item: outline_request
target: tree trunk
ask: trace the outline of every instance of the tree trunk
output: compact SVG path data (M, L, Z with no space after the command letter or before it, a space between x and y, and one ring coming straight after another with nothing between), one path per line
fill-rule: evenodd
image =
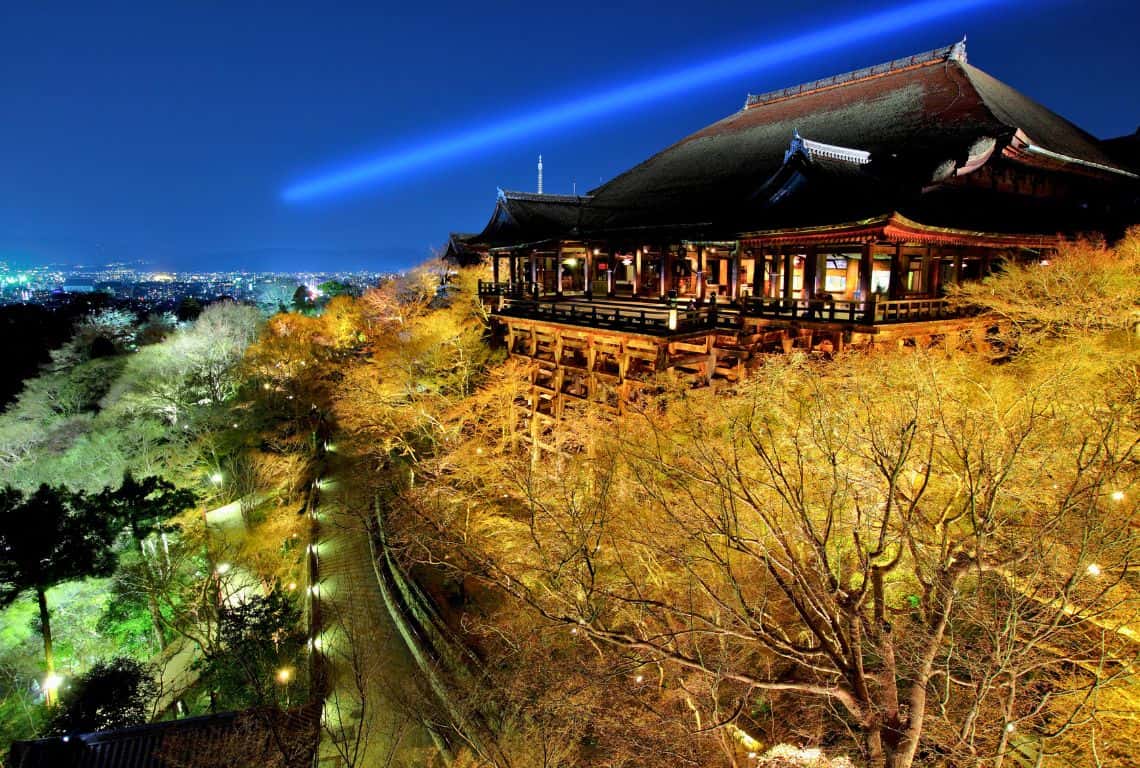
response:
M52 646L52 638L50 624L50 617L46 597L46 591L44 587L36 586L36 592L39 606L44 652L46 674L44 687L46 700L49 706L55 704L56 698L56 689L54 685L54 658Z
M153 634L160 652L165 651L166 647L165 633L163 632L161 615L158 603L154 593L156 579L143 540L138 537L137 530L132 522L132 530L138 543L147 585L147 594L148 606L152 621Z

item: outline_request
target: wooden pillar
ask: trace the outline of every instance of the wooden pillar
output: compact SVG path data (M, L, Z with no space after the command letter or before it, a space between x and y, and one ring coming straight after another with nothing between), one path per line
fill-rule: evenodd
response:
M935 259L932 247L928 246L925 253L923 270L924 274L924 286L926 294L931 297L937 297L940 295L941 267L941 259Z
M984 248L981 263L980 277L983 278L989 276L992 266L992 250Z
M557 297L561 298L563 290L563 278L564 274L563 255L561 244L556 252L555 268L556 278L555 293Z
M872 249L872 244L868 242L863 245L859 267L859 288L861 300L867 303L871 298L871 287L873 266Z
M698 303L705 299L705 276L704 272L705 266L705 247L699 245L697 248L697 281L696 290Z
M633 266L632 293L634 298L638 297L640 289L641 279L641 273L643 262L643 249L639 247L635 250Z
M890 273L888 295L889 299L899 299L903 298L905 292L902 283L903 264L902 263L902 245L898 242L891 256L890 265Z
M812 298L819 292L817 283L818 279L818 256L815 246L809 246L806 250L801 294L801 298L806 299Z
M783 298L788 299L793 298L794 256L792 247L785 247L781 249L783 256L783 267L784 271L783 278Z
M607 280L607 296L612 298L615 294L616 282L615 278L616 268L616 248L610 247L608 251L608 259L606 276Z
M670 270L670 266L668 257L669 249L669 245L662 245L660 252L660 268L658 277L659 285L659 295L662 299L667 293L667 275Z
M533 297L537 299L539 294L537 257L533 248L528 253L530 289L532 293Z
M499 264L500 256L496 251L491 254L492 270L492 280L497 285L500 281L500 268Z
M738 240L734 245L730 253L729 264L729 300L732 302L738 301L740 294L740 270L742 249Z
M963 257L961 247L956 247L954 252L953 273L953 281L956 286L961 284Z
M585 252L583 265L584 273L583 287L584 293L587 298L591 298L593 293L593 280L595 264L594 257L594 252L592 248L587 247Z

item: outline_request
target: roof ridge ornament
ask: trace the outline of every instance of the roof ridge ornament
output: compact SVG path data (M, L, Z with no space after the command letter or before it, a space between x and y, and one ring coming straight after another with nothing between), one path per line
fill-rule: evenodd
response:
M862 150L824 143L803 138L795 128L789 148L785 151L784 162L788 162L791 157L798 153L804 154L808 159L823 158L848 162L858 165L870 164L870 152Z
M951 48L946 59L956 61L963 64L967 62L967 52L966 45L968 36L964 33L962 40L954 44Z
M885 75L900 70L907 69L921 65L952 60L964 63L966 59L965 38L957 43L910 56L786 88L759 94L748 94L744 107L746 109L781 100L799 95Z

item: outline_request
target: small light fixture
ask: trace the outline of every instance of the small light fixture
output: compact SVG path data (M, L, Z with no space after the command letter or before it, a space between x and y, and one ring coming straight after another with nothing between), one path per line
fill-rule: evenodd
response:
M221 562L223 563L218 563L215 569L218 575L224 575L229 572L231 568L230 564L226 562Z
M279 683L286 684L291 680L293 674L291 668L282 668L277 671L276 678Z
M1086 571L1090 576L1095 577L1099 577L1102 573L1102 569L1098 564L1094 563L1090 563L1087 567Z
M1116 502L1124 501L1125 496L1124 491L1116 490L1111 495L1111 499Z

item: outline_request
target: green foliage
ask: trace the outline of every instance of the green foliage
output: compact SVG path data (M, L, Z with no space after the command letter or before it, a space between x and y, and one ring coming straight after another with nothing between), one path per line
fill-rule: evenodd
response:
M118 530L115 521L88 504L82 494L75 494L65 488L43 485L29 497L9 486L0 491L0 606L9 604L26 589L46 589L64 581L92 576L107 576L115 566L115 557L111 547Z
M300 627L300 611L291 598L277 585L265 596L252 596L240 603L224 607L220 613L219 648L204 661L201 682L214 695L217 706L227 708L240 708L270 704L285 705L287 695L293 700L302 700L304 691L298 688L297 671L304 662L305 636ZM277 673L284 668L290 671L290 690L278 681Z
M153 475L138 481L127 471L118 489L112 491L110 487L106 487L98 494L87 497L86 502L98 512L109 517L128 529L139 544L154 531L161 530L165 522L194 504L197 498L192 491L177 488L171 483Z
M10 604L22 591L35 590L38 600L46 670L51 675L54 671L54 663L50 613L45 593L47 589L63 582L94 576L108 576L116 564L112 544L119 530L113 518L100 514L79 495L72 493L65 488L43 485L28 497L8 486L0 492L0 605Z
M149 667L132 658L120 656L108 661L99 662L63 690L60 703L52 718L50 729L59 734L92 732L141 725L147 721L152 705L160 690Z
M299 312L306 312L312 309L313 305L313 301L307 286L301 285L296 288L292 297L292 305L293 309Z
M145 595L124 582L120 576L114 579L108 592L106 606L95 627L95 631L121 651L135 657L145 657L153 651L151 639L155 630L154 624ZM124 557L137 561L141 556L133 553Z
M318 289L326 300L339 296L352 294L352 287L343 282L335 280L329 280L319 284Z

